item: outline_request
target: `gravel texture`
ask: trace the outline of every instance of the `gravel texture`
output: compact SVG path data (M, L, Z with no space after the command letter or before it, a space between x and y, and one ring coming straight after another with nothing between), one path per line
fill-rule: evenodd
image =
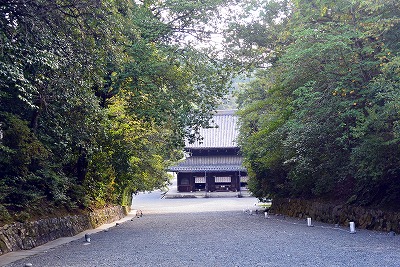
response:
M28 263L39 267L76 266L84 267L105 266L278 266L400 266L400 237L364 230L351 235L347 229L314 222L314 227L307 227L307 221L279 216L265 217L263 212L255 213L254 198L194 199L159 199L159 193L141 195L135 199L133 207L143 211L143 216L91 236L91 243L85 243L83 239L60 246L41 254L12 263L9 267L21 267ZM252 214L242 211L251 208Z

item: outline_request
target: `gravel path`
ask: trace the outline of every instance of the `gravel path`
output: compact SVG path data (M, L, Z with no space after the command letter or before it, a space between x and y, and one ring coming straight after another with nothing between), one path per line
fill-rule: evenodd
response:
M244 213L243 208L253 208L255 200L250 198L208 199L159 199L157 194L147 194L135 199L136 207L143 211L143 216L91 236L91 243L87 244L82 240L77 240L44 253L7 265L11 267L22 267L28 262L35 266L45 267L70 266L90 267L97 266L263 266L400 266L400 237L368 231L359 231L355 234L350 234L347 228L336 228L330 225L316 223L315 227L307 227L306 222L280 216L272 216L268 219L264 218L264 214Z

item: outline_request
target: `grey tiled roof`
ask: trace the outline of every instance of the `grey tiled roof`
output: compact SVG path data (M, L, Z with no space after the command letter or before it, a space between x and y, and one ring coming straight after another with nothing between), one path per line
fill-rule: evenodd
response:
M170 167L169 170L175 172L197 172L212 171L216 172L221 171L241 171L245 172L247 170L242 166L243 158L240 156L193 156L186 159L182 162L175 166Z
M213 128L204 128L200 129L200 136L204 139L196 141L192 144L186 141L185 147L188 148L234 148L238 146L236 140L238 136L237 120L237 116L234 114L235 110L224 110L222 111L217 111L217 114L213 116L214 123L211 123L212 126L218 126Z

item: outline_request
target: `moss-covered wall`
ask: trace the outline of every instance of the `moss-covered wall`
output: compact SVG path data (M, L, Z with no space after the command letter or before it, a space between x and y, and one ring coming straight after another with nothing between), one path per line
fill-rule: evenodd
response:
M374 230L400 233L400 212L391 212L348 205L338 205L327 203L297 199L274 199L271 208L271 212L278 214L284 214L292 217L305 218L310 217L314 220L323 222L348 226L350 221L354 221L357 228Z
M127 213L126 207L116 206L114 207L109 207L101 210L97 210L83 215L76 215L59 218L49 218L31 222L21 223L16 223L0 227L0 255L13 251L30 249L44 244L61 237L72 236L89 229L95 228L103 224L112 222L123 218Z

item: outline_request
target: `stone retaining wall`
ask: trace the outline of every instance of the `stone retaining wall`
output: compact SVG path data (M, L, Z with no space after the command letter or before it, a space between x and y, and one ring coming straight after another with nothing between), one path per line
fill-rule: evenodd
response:
M304 218L310 217L314 220L323 222L348 226L350 221L354 221L356 225L356 228L383 231L393 231L400 234L400 212L389 212L380 210L376 210L360 207L348 205L337 205L326 203L310 201L298 199L274 199L270 210L274 213L286 215L293 217Z
M31 249L61 237L72 236L86 230L96 228L100 225L118 220L126 216L127 212L126 207L116 206L92 212L88 214L68 216L59 218L49 218L31 222L21 223L16 223L0 227L0 255L13 251Z

